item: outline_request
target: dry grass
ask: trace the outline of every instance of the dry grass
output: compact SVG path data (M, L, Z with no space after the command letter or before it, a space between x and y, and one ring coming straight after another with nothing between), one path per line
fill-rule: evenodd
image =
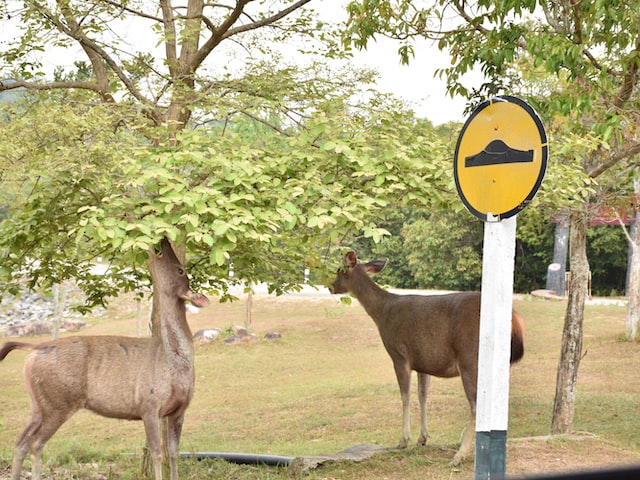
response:
M187 452L245 452L292 456L333 453L356 444L367 443L393 447L401 435L400 399L391 363L382 346L375 327L358 304L343 305L333 298L254 297L253 330L260 337L270 330L283 334L282 340L230 346L220 341L196 347L197 391L187 415L180 450ZM527 320L527 346L524 361L512 368L507 466L510 475L518 475L640 462L640 383L636 374L640 359L640 344L619 341L624 330L625 309L617 306L588 306L585 320L584 357L580 370L574 437L546 437L549 432L565 303L526 299L514 303ZM472 478L473 461L456 468L448 467L469 412L459 379L433 379L429 402L430 447L388 452L361 463L334 463L308 474L310 479L426 479ZM127 456L123 453L139 454L145 442L142 423L110 420L82 411L61 428L44 450L44 468L49 478L139 478L139 455ZM14 441L28 420L30 409L21 374L24 353L12 353L0 366L0 479L7 478ZM181 462L181 478L287 479L287 469L233 465L222 461L185 460ZM124 300L106 315L91 319L82 334L120 333L135 336L135 305ZM189 317L193 332L201 328L223 328L244 322L244 303L216 304ZM414 436L417 436L418 410L415 395L412 413Z

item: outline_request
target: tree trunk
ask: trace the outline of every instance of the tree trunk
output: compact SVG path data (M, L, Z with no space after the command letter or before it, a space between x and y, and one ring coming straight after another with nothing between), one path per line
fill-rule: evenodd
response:
M629 248L631 253L630 257L627 290L627 295L626 330L626 335L629 340L639 340L639 335L638 328L640 317L640 235L638 235L638 211L636 207L634 218L634 227L631 235ZM637 199L640 194L640 179L634 178L634 193Z
M569 294L562 339L562 344L557 373L556 391L551 429L552 434L571 433L573 424L576 395L577 374L582 353L583 321L585 300L587 295L588 286L589 266L586 251L587 220L583 214L573 213L571 217L570 236L570 245L571 279L569 287Z
M253 285L251 282L249 285L249 290L247 294L246 302L245 307L245 328L249 331L252 327L252 317L253 295Z

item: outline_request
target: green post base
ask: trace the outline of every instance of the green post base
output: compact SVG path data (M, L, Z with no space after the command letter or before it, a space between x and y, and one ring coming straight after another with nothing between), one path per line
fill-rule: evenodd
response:
M475 480L504 480L506 476L506 431L491 431L489 432L476 432L475 463Z

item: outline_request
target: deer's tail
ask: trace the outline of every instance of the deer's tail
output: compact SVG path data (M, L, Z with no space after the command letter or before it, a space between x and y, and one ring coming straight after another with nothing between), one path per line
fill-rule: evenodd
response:
M511 348L510 363L518 362L524 356L524 341L525 325L524 318L519 313L514 310L512 314Z
M18 342L6 342L0 349L0 361L4 360L4 359L11 351L15 349L30 350L34 347L28 343Z

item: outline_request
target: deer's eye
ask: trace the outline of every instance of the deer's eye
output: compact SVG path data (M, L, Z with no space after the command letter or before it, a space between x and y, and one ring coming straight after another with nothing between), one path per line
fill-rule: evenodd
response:
M181 276L183 276L185 273L184 269L180 267L178 269L178 274Z

